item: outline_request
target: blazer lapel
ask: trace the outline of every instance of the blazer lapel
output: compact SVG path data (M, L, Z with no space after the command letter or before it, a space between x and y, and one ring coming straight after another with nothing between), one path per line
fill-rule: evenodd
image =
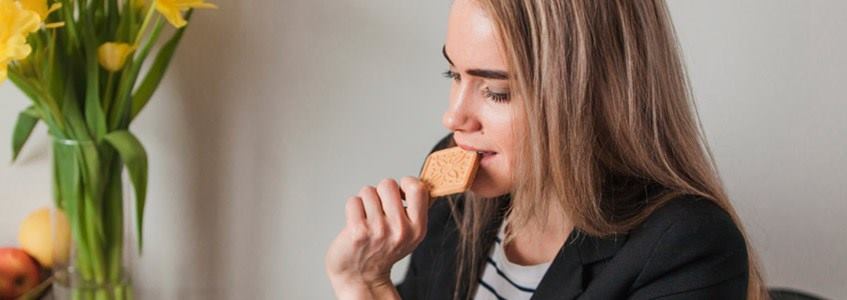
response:
M583 277L586 267L591 264L614 256L627 239L627 235L623 234L602 238L589 236L579 229L574 229L568 237L556 257L543 277L531 299L536 300L557 300L576 299L583 293L584 287L588 284ZM493 246L497 231L502 224L506 210L511 200L507 195L498 199L499 212L486 227L482 242L484 250ZM455 287L454 282L455 276L441 276L437 281L435 286L444 287L451 287L439 289L440 298L447 299L452 298L452 291ZM440 269L454 270L456 261L454 255L445 255L440 263ZM449 244L444 246L448 249L455 249L458 237L458 232L453 232L447 240ZM469 292L467 288L463 288L460 292L460 297L465 298ZM482 259L478 264L484 265L486 260ZM468 286L475 286L477 282L472 282Z
M586 270L587 265L614 256L626 240L627 235L618 235L605 238L591 237L578 229L574 229L545 274L531 299L538 300L557 299L555 300L576 299L582 294L587 283L583 277Z

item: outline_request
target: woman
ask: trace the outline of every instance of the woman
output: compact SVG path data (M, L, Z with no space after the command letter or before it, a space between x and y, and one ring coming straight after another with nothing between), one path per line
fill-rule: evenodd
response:
M670 17L664 1L456 0L451 8L444 54L450 69L444 74L453 80L448 108L441 122L452 132L435 149L456 145L483 154L478 174L469 192L443 200L427 198L425 186L416 178L384 180L375 187L367 186L346 202L347 225L329 248L326 259L327 271L337 296L343 299L740 299L767 299L755 254L721 184L706 143L700 133ZM390 266L414 250L405 279L397 287L389 280Z

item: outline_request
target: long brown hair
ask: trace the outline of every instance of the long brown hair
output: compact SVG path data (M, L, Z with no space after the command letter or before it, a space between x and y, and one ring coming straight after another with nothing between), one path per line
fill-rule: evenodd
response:
M666 4L663 0L614 0L604 1L582 0L476 0L494 21L508 65L514 98L522 99L526 123L517 128L522 147L516 163L515 184L506 222L520 226L532 220L546 219L548 208L559 208L581 232L600 237L627 232L639 226L653 211L681 195L697 195L711 200L727 212L745 237L749 259L748 299L769 299L756 253L725 191L700 124L675 32ZM479 277L482 266L476 263L483 254L481 245L482 231L496 213L494 201L474 201L472 194L468 193L460 216L456 219L460 234L455 299L459 298L461 288ZM631 178L625 182L660 184L668 191L635 206L631 203L604 203L606 188L617 183L611 178ZM451 199L452 210L457 211L456 203Z

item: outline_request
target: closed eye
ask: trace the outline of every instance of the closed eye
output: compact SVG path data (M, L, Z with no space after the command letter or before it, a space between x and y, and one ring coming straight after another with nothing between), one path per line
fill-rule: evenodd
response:
M510 95L508 92L504 93L494 92L487 88L485 88L483 92L485 96L495 102L508 102L510 99Z
M460 74L457 73L450 70L448 70L442 73L442 75L446 78L452 79L452 80L456 81L460 81Z

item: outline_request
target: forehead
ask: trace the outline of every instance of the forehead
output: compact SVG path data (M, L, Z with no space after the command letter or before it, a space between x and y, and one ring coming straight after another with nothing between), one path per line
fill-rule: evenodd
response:
M466 69L492 69L507 70L505 60L500 50L500 42L495 25L487 13L474 0L457 0L452 4L449 16L446 43L446 51L457 68Z

